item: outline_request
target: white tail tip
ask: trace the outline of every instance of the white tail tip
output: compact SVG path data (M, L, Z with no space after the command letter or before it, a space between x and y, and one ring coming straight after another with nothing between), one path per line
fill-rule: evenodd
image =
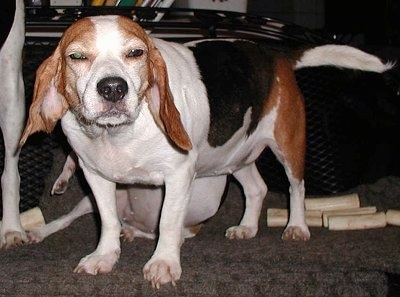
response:
M295 65L295 69L307 67L327 66L331 66L354 69L358 70L376 72L381 73L391 69L395 66L395 63L391 62L384 63L377 57L371 54L369 54L353 47L341 45L323 45L305 51Z

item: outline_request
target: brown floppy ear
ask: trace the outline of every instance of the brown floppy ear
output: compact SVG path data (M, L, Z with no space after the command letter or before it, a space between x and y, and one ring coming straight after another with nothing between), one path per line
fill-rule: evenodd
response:
M48 133L52 132L57 122L65 113L68 109L68 104L63 95L58 92L58 84L60 83L61 69L61 58L58 47L54 53L41 64L36 72L36 78L34 86L33 100L29 110L29 117L27 123L20 140L20 147L24 144L29 136L35 132L44 131Z
M188 151L192 149L192 143L181 121L180 114L175 105L173 96L169 87L167 71L165 63L160 53L156 48L152 47L149 51L150 65L150 76L149 80L150 86L150 94L147 95L148 100L150 100L149 105L151 111L157 123L166 133L169 137L177 146L183 150Z

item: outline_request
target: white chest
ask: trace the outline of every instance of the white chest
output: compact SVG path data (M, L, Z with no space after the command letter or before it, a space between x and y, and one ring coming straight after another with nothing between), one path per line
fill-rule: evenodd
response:
M179 153L172 148L168 148L167 139L161 132L151 134L147 133L144 140L143 135L131 127L123 127L110 129L96 128L91 128L89 133L84 133L81 126L75 121L72 114L68 113L62 118L62 126L70 144L79 157L82 166L108 180L119 183L128 184L138 183L147 184L160 185L164 183L164 177L170 168L166 162L166 155L169 155L169 159L179 158Z

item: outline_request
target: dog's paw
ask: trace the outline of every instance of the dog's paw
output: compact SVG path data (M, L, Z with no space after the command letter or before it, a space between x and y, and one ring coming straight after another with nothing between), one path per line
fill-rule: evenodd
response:
M7 249L27 244L28 242L28 238L25 232L26 231L7 231L0 239L0 248L5 249Z
M121 230L121 237L122 237L124 241L131 242L136 238L145 238L154 240L156 237L157 236L153 233L148 233L144 232L137 228L129 225L127 225L123 224Z
M64 193L67 189L69 185L69 180L60 176L55 182L51 190L51 195L60 195Z
M240 225L236 226L233 226L227 229L225 235L228 239L247 239L252 238L256 235L257 231L257 228L252 228L248 226Z
M41 242L46 237L40 232L40 228L34 228L36 229L29 230L27 231L28 243L31 244L35 244Z
M170 259L166 259L158 257L152 257L146 264L143 269L145 279L151 282L153 288L159 289L162 284L171 283L175 285L177 280L179 280L182 272L181 267L179 261L175 261Z
M95 252L81 259L78 265L74 270L75 273L85 273L93 275L96 275L100 273L106 273L111 272L114 266L118 260L120 255L120 248L114 251L106 254L99 254Z
M303 227L303 228L299 226L287 226L282 235L282 239L284 240L299 241L306 241L310 239L310 233L307 227L308 226Z

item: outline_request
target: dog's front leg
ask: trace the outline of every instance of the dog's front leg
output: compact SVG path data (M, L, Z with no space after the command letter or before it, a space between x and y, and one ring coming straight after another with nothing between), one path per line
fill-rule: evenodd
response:
M92 172L83 165L85 164L80 164L87 180L91 188L97 204L102 223L100 240L96 249L93 253L81 259L74 271L77 272L84 272L95 275L99 273L105 273L110 272L115 264L118 260L120 255L120 235L121 225L118 218L116 204L116 184L107 180Z
M175 170L173 176L169 175L165 180L165 196L162 208L159 229L159 238L156 249L152 257L145 265L143 271L145 279L151 282L153 287L159 288L161 284L171 282L173 285L179 279L182 271L180 263L180 248L183 241L183 224L192 188L192 183L194 179L194 168L192 164L186 164Z
M25 29L24 22L24 0L17 0L13 25L7 38L1 49L0 56L0 66L2 89L0 96L0 127L3 135L4 143L4 163L3 172L1 176L1 182L3 214L2 223L0 227L0 248L8 248L27 243L28 240L26 234L21 225L19 214L20 190L20 178L18 170L18 163L20 151L18 144L22 129L24 124L25 104L25 95L22 71L22 52L24 44Z

